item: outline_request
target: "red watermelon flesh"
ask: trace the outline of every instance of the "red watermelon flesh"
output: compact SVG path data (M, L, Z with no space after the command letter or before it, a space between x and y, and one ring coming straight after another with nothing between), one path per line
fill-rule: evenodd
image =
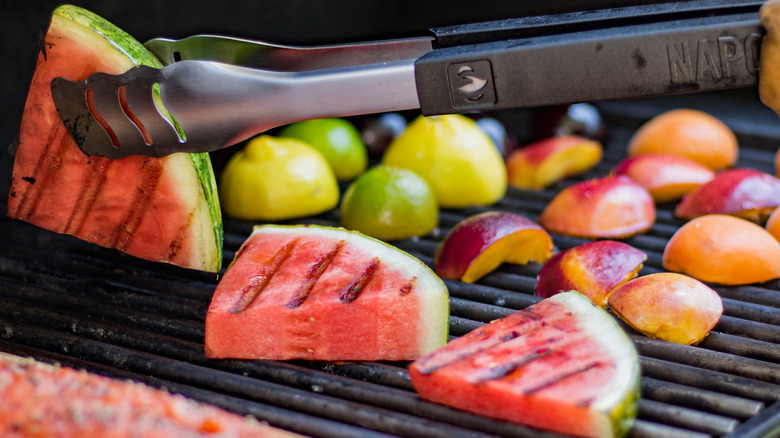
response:
M473 331L452 341L445 346L411 364L409 371L414 386L421 398L485 416L566 434L589 437L622 436L630 427L636 415L639 379L638 353L625 334L610 315L577 292L564 292Z
M0 436L8 438L82 438L86 437L125 438L137 437L148 438L182 437L291 438L300 436L270 426L250 418L232 413L177 395L136 383L109 378L61 366L54 366L15 356L0 353Z
M446 343L448 324L448 294L443 282L419 260L389 245L356 232L321 226L287 226L265 225L257 227L240 249L218 285L208 311L205 330L206 355L214 358L340 360L412 360Z
M58 76L79 81L96 72L121 73L138 64L160 65L153 55L127 34L94 14L77 7L64 5L54 11L32 81L24 111L16 152L8 206L8 215L55 232L69 234L102 246L116 249L147 260L166 262L189 268L218 272L221 265L222 226L213 172L208 154L176 154L163 158L133 156L120 160L86 156L71 139L57 113L51 95L51 81Z

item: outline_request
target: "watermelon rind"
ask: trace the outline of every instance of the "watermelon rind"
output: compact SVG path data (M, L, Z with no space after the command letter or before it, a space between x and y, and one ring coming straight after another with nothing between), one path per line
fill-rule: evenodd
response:
M624 331L610 314L596 305L586 296L576 291L569 291L564 293L560 293L548 299L562 302L576 314L582 315L583 329L605 346L615 354L615 362L619 365L612 387L602 387L602 393L607 395L598 399L593 405L593 410L609 413L612 426L612 435L618 437L625 436L634 423L637 413L640 390L641 371L637 352L635 347Z
M163 66L158 58L133 37L126 32L102 17L88 10L74 5L65 4L58 6L51 15L65 17L89 29L101 36L119 51L123 53L137 65L146 65L152 67L159 68ZM216 182L210 157L208 153L188 153L187 155L191 160L200 181L204 196L209 208L209 213L212 220L217 248L217 252L221 255L223 242L223 226ZM216 268L217 272L221 266L221 258Z
M447 343L449 324L449 294L445 283L421 260L394 246L356 231L343 228L312 224L292 225L265 224L257 225L235 256L218 286L208 310L205 328L205 348L207 357L240 359L373 360L411 360L433 351ZM307 279L306 270L327 252L319 252L324 247L345 249L337 255L332 256L335 261L317 275L311 298L292 306L289 300ZM364 292L358 297L346 302L340 294L361 272L351 270L374 259L381 268L376 274L368 274L378 282L369 281ZM333 341L331 327L344 325L345 318L360 318L347 331L359 343L346 351ZM260 278L268 278L268 287L239 309L235 306ZM284 260L298 260L290 263L285 261L271 272L265 270L281 248L296 247ZM299 348L300 337L305 338L306 348ZM267 326L269 319L273 319L273 329Z
M545 299L527 308L501 318L451 341L440 349L413 362L409 368L411 383L422 399L492 418L527 425L535 428L584 437L605 438L625 436L633 426L637 415L641 376L638 351L614 317L577 291L566 291ZM596 374L588 374L592 369Z
M72 199L52 210L52 195L60 184L70 187L79 179L78 172L88 168L92 182L102 178L98 157L79 160L76 145L60 141L57 122L52 117L53 103L46 100L50 92L45 81L49 74L58 75L60 66L65 70L60 74L72 80L83 71L99 71L102 67L91 67L94 61L117 73L141 64L156 67L162 66L158 59L130 35L96 14L77 6L65 4L52 11L50 26L44 42L23 118L8 206L8 215L53 231L68 234L148 260L171 263L188 268L219 273L222 265L223 227L214 171L208 154L174 154L160 159L155 168L160 169L168 187L175 181L164 202L177 197L181 201L176 208L167 205L157 208L154 213L127 213L125 217L134 217L130 227L118 222L113 230L109 230L110 214L101 219L102 228L82 230L79 219L63 221L62 216L85 219L93 209L83 207ZM69 169L40 184L32 193L45 193L48 199L42 207L37 207L37 201L26 202L29 190L36 179L37 167L59 169L59 160L80 161L72 174ZM171 241L145 237L131 243L128 237L145 217L149 217L146 227L148 237L154 223L182 226L176 236L166 235ZM46 63L58 46L63 46L65 51L83 47L87 57L80 67L78 55L73 60L73 72L67 64L55 64L49 68ZM144 188L133 185L124 186L122 181L111 180L105 185L111 189L144 194L139 196L151 199L154 195L146 195ZM67 146L61 159L58 151L52 153L52 137L60 145ZM166 215L173 211L180 213L175 221ZM51 137L42 150L43 138L47 132ZM122 204L116 202L107 207L116 208ZM190 215L182 220L181 214ZM141 170L144 164L138 160Z

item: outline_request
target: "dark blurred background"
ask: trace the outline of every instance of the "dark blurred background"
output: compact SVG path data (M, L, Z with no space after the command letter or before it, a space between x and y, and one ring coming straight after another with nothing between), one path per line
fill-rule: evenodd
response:
M430 28L435 27L571 11L652 3L661 3L666 0L530 0L516 1L494 0L444 0L440 1L418 0L329 0L325 1L283 0L143 0L120 2L108 0L73 0L71 3L88 9L109 20L142 42L155 37L178 38L200 33L212 33L259 39L282 44L308 45L418 36L426 34ZM33 72L42 36L45 32L51 11L63 1L53 0L0 0L0 30L2 38L2 75L0 102L0 202L5 201L13 158L9 150L15 142L30 79Z

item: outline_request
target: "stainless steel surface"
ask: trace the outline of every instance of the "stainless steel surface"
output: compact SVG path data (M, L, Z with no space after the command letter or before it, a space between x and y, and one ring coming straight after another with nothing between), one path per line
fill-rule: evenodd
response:
M176 152L207 152L230 146L271 128L301 120L414 109L419 107L414 77L414 59L400 61L303 72L283 72L262 70L209 61L181 61L160 69L142 66L121 75L96 74L76 83L57 77L52 83L52 92L57 109L70 134L86 154L120 158L130 155L161 156ZM169 112L183 133L183 137L166 117ZM155 102L155 87L159 89L161 106ZM122 89L126 91L126 107L119 97ZM95 107L90 108L90 93ZM128 106L133 116L128 116Z
M143 44L165 65L184 60L200 60L215 61L267 70L296 72L391 62L420 58L432 49L432 37L409 38L392 40L306 47L284 45L219 35L197 35L177 40L157 37Z

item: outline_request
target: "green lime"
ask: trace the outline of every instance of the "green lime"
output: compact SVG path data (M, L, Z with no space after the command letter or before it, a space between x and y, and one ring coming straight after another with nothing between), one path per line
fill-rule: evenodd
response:
M296 138L309 144L321 152L333 169L338 180L342 181L351 180L366 170L368 163L367 149L357 128L349 121L339 118L328 118L303 121L294 123L283 128L279 135L285 137Z
M381 165L373 167L353 181L345 192L341 204L341 225L345 228L359 231L370 236L384 240L396 240L425 235L433 230L438 224L438 205L432 189L424 179L410 170Z
M461 208L476 205L492 205L503 197L507 189L507 170L503 159L490 138L472 119L461 115L443 115L430 117L420 116L410 123L404 132L391 143L382 158L382 163L386 165L407 168L425 178L431 186L441 207L448 208Z
M339 197L339 187L332 170L322 155L311 146L299 140L262 135L249 141L246 147L232 156L222 173L219 186L221 202L226 215L236 218L252 220L281 220L318 214L336 207Z

